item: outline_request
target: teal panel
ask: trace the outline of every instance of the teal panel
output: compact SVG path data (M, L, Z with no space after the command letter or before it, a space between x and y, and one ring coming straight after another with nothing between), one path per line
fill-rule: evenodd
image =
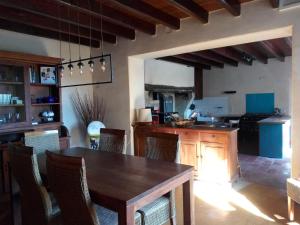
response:
M259 126L259 152L260 156L272 158L282 158L283 154L283 142L282 125L280 124L273 124L269 125L263 124Z
M257 94L246 94L246 112L249 113L265 113L267 114L272 113L274 112L275 98L274 93L261 93Z

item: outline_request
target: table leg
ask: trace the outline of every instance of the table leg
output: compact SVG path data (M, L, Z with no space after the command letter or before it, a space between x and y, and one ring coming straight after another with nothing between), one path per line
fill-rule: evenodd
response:
M16 224L14 222L14 201L13 190L14 192L13 187L13 182L11 169L9 164L8 164L9 180L9 187L10 191L9 189L10 201L10 209L11 221L12 225Z
M184 225L195 225L194 213L194 209L193 192L193 183L192 179L183 184L183 213Z
M119 209L118 216L118 224L121 225L135 225L135 212L133 207L125 207L120 210Z

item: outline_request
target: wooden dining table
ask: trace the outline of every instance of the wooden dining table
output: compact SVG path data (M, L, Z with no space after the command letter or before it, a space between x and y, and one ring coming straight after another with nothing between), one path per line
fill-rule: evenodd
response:
M193 174L193 167L191 166L167 162L166 161L146 159L146 158L92 150L85 148L76 147L65 150L58 151L59 154L70 156L79 156L84 158L86 167L87 181L91 198L93 202L114 211L118 212L118 217L119 225L135 225L134 215L137 210L174 189L182 185L183 203L183 217L184 225L194 225L193 198L192 186ZM46 157L44 153L38 156L39 169L42 175L47 176L46 167Z

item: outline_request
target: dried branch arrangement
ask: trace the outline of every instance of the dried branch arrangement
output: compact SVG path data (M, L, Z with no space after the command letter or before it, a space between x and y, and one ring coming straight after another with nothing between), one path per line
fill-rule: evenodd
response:
M103 98L98 96L94 96L94 98L88 94L86 94L80 95L77 89L76 90L73 96L72 94L71 100L73 104L73 106L79 117L83 125L87 128L90 122L95 121L101 121L103 122L105 115L105 106Z

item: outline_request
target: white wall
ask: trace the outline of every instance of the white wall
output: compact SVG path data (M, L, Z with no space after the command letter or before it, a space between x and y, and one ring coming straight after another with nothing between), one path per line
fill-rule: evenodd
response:
M163 60L148 59L150 60L145 60L145 83L148 84L161 85L165 85L179 87L193 87L194 85L194 68L179 64L170 62L162 61Z
M278 107L282 109L284 113L290 115L291 111L291 84L292 62L292 58L287 56L285 62L281 62L275 59L270 59L268 64L263 64L259 62L255 61L252 66L245 65L240 63L238 67L234 67L225 65L224 69L214 68L211 70L204 70L204 97L228 96L229 100L229 114L244 114L246 109L245 98L245 94L250 93L275 93L275 107ZM233 91L237 91L237 94L223 94L224 91Z
M252 41L257 41L288 36L293 35L292 79L292 117L293 115L292 124L292 143L294 151L292 159L293 164L292 169L293 176L300 176L300 140L297 136L300 131L300 65L300 9L293 9L288 11L282 12L272 8L269 0L256 0L242 5L241 16L237 17L233 17L228 11L222 10L211 13L208 24L203 24L196 19L186 19L181 22L181 29L178 31L166 31L165 26L158 26L156 35L152 36L138 32L135 41L127 40L120 38L117 45L105 45L105 51L112 53L115 75L114 84L95 87L94 92L109 100L107 107L110 115L107 117L109 125L116 127L127 129L127 134L132 136L131 123L134 118L134 108L144 106L144 81L143 59L155 58L164 56L196 51L245 43ZM132 153L132 149L127 151Z
M30 53L39 55L55 57L59 57L59 42L55 40L44 38L12 32L4 30L0 30L0 50L5 50L10 51ZM62 114L64 124L68 127L71 135L71 146L85 146L87 142L86 141L86 137L84 132L79 125L77 116L73 110L73 108L71 104L70 97L75 89L76 88L62 88ZM74 83L83 81L88 82L92 81L92 77L88 69L86 68L84 76L80 76L75 64L74 67L75 68L72 78L67 72L67 67L64 78L62 80L62 85L74 84ZM68 44L62 41L62 58L69 60ZM72 60L78 59L78 45L71 44ZM92 94L93 92L92 86L86 86L84 87L78 87L79 93L88 93ZM82 58L85 58L89 56L89 48L82 46L81 48Z

